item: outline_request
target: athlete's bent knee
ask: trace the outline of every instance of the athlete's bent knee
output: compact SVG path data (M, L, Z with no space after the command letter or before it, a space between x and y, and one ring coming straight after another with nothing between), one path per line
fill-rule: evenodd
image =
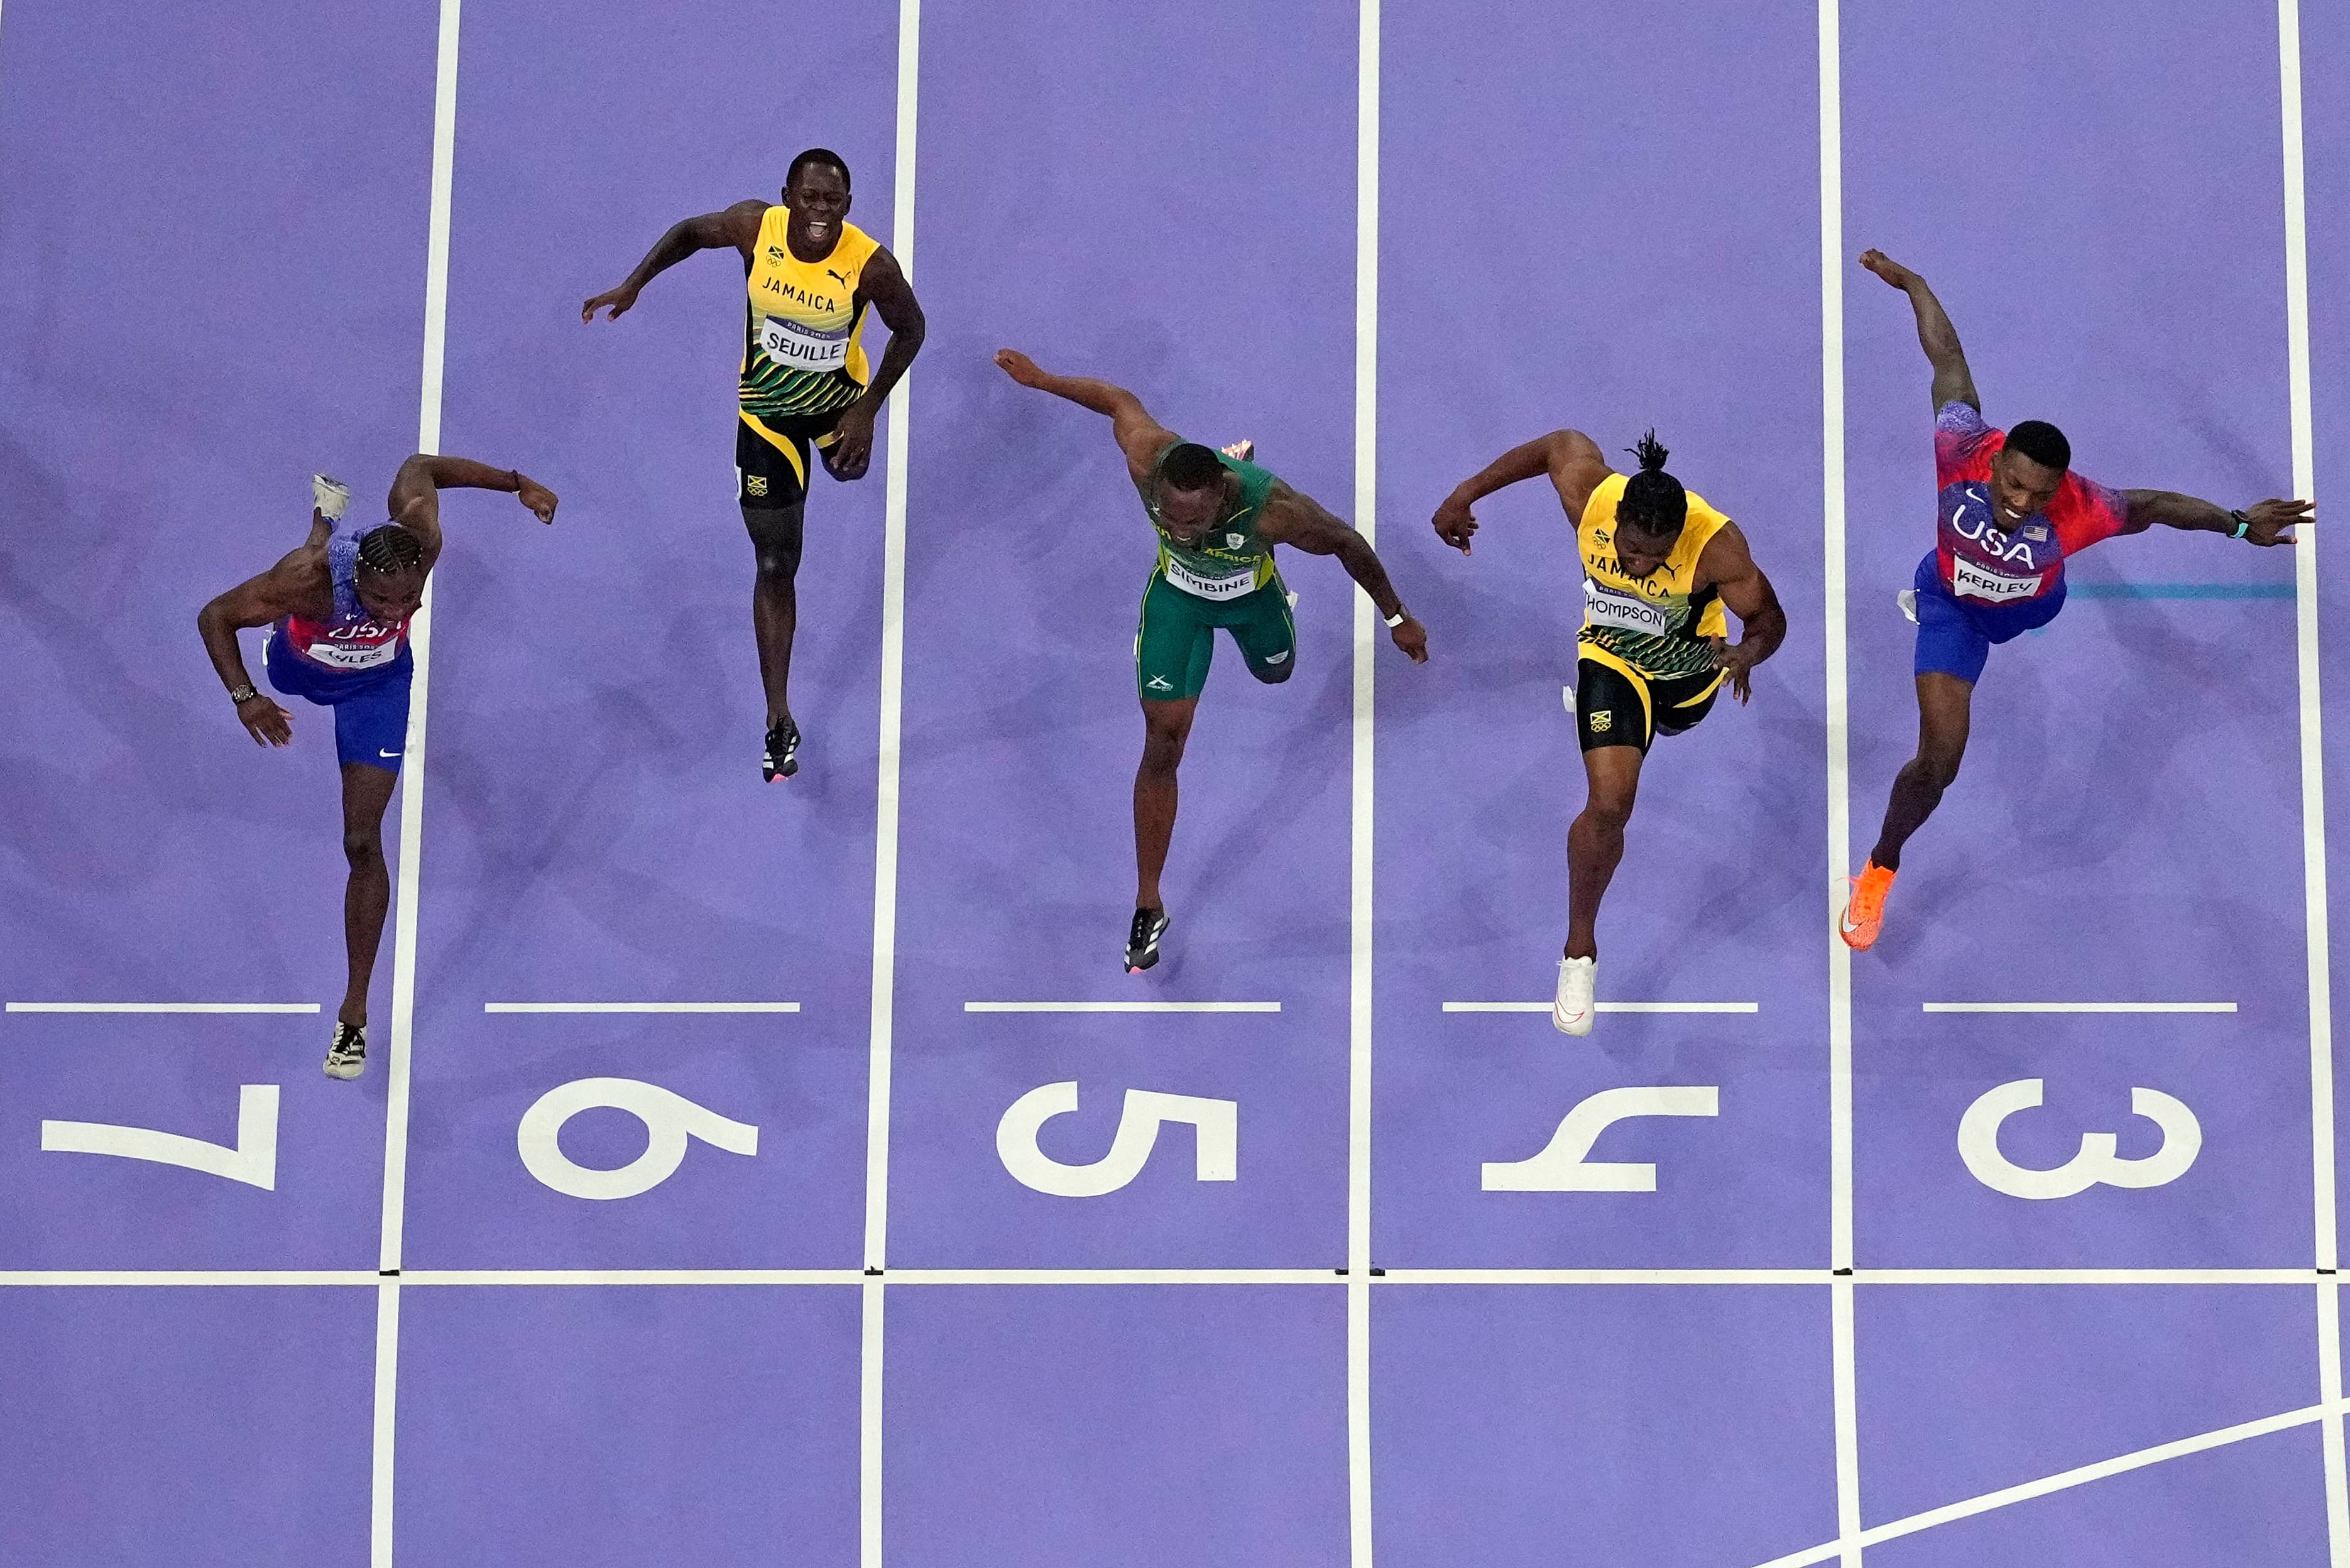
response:
M1144 771L1155 773L1172 773L1178 768L1186 746L1187 735L1185 729L1180 725L1154 722L1148 726L1142 761Z
M743 509L745 524L754 543L757 574L762 586L789 587L795 578L802 556L802 515L797 508L754 508L746 506Z
M1927 782L1939 791L1948 789L1960 773L1963 752L1934 748L1920 752L1915 763Z
M343 849L349 867L355 871L380 868L384 864L384 857L379 831L351 829L345 832L343 837Z
M1636 792L1631 790L1593 790L1586 802L1585 815L1595 826L1606 830L1619 831L1627 824L1636 802Z

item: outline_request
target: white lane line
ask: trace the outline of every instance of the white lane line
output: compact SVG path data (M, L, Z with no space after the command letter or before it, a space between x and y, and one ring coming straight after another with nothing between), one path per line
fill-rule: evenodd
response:
M886 1277L890 1285L1317 1285L1336 1286L1348 1282L1333 1269L1191 1269L1136 1268L1132 1269L933 1269L890 1270Z
M2341 1406L2314 1406L2243 1423L2129 1453L1915 1514L1859 1532L1856 1545L1871 1546L1945 1524L2175 1459L2185 1457L2342 1416ZM1770 1560L1757 1568L1806 1568L1835 1559L1845 1548L1834 1542Z
M2239 1005L2232 1002L1932 1002L1921 1003L1922 1011L1929 1013L2077 1013L2098 1014L2201 1013L2236 1013Z
M1855 1271L1855 1282L1867 1286L2131 1285L2284 1285L2307 1286L2317 1277L2313 1268L2137 1269L2096 1268L2029 1269L1869 1269Z
M885 515L878 732L876 831L863 1257L868 1277L860 1293L859 1568L883 1568L884 1285L876 1272L884 1267L887 1241L897 904L899 878L905 581L912 375L910 370L890 395L886 454ZM898 0L891 250L910 285L915 278L920 0Z
M5 1011L10 1013L107 1013L248 1014L317 1014L321 1010L320 1003L79 1002L7 1002Z
M879 1275L860 1275L860 1441L859 1446L860 1568L881 1568L883 1542L882 1446L886 1334L886 1285Z
M2350 1499L2345 1499L2343 1433L2345 1401L2336 1394L2326 1401L2332 1412L2320 1427L2325 1485L2330 1562L2336 1568L2350 1562ZM2338 1391L2342 1386L2339 1289L2337 1276L2324 1275L2316 1282L2319 1338L2319 1380L2321 1388Z
M1601 1001L1596 1003L1596 1011L1603 1012L1672 1014L1725 1014L1759 1012L1758 1002L1616 1002ZM1449 1013L1549 1013L1553 1007L1552 1002L1443 1002L1442 1012Z
M2320 1278L2312 1268L2210 1269L1897 1269L1856 1271L1849 1279L1863 1287L2079 1285L2087 1286L2308 1286ZM1399 1268L1367 1277L1371 1284L1443 1285L1827 1285L1838 1277L1823 1268ZM855 1286L871 1279L859 1269L585 1269L406 1270L401 1282L422 1286L699 1285ZM1302 1268L918 1268L889 1270L886 1277L894 1285L1151 1284L1156 1285L1339 1284L1347 1279L1328 1267ZM0 1270L0 1287L357 1287L376 1285L381 1276L372 1270Z
M400 1267L404 1231L404 1199L411 1086L427 737L432 613L435 586L429 580L410 632L412 664L411 711L400 784L400 847L393 906L391 1025L386 1059L386 1127L379 1269L394 1272ZM462 0L440 0L418 443L420 452L441 452L449 264ZM389 1533L373 1542L379 1561L389 1562ZM378 1521L389 1532L389 1514Z
M2296 648L2313 1126L2314 1253L2320 1270L2338 1267L2334 1066L2331 1031L2330 928L2326 868L2316 530L2303 527L2295 548ZM2293 495L2314 500L2316 494L2307 270L2305 148L2298 0L2278 0L2290 437ZM2330 1279L2319 1286L2320 1394L2331 1411L2322 1427L2330 1557L2335 1568L2350 1568L2350 1459L2345 1459L2338 1295Z
M400 1280L380 1279L378 1286L371 1451L373 1470L370 1503L371 1568L392 1568L391 1548L393 1526L394 1451Z
M394 888L390 1029L385 1064L386 1103L378 1268L398 1271L403 1249L405 1179L409 1129L432 615L435 586L428 579L408 636L412 663L411 708L400 790L399 859ZM449 260L462 0L440 0L436 58L434 110L417 451L441 452ZM370 1568L392 1568L394 1550L393 1482L397 1393L398 1282L393 1279L380 1288L373 1427L370 1526Z
M2338 1266L2334 1072L2331 1031L2330 931L2325 853L2318 585L2314 530L2303 528L2295 550L2296 639L2312 1094L2314 1212L2314 1251L2319 1269L2330 1271ZM2303 108L2297 0L2279 0L2279 21L2289 400L2293 494L2314 499L2316 493L2308 306ZM2320 1393L2333 1411L2322 1427L2331 1561L2338 1568L2350 1564L2350 1462L2345 1462L2338 1293L2330 1276L2319 1283Z
M1437 1268L1388 1269L1373 1282L1389 1285L1552 1285L1580 1286L1619 1285L1640 1286L1789 1285L1820 1286L1828 1283L1832 1276L1825 1269L1783 1269Z
M671 1286L674 1285L836 1286L861 1284L868 1277L858 1269L622 1269L617 1270L555 1269L547 1270L420 1270L404 1272L401 1282L420 1286Z
M0 1288L28 1287L240 1287L374 1286L381 1277L373 1270L313 1271L58 1270L0 1271Z
M802 1005L796 1002L494 1002L484 1003L484 1013L512 1014L655 1013L799 1013Z
M1347 1357L1347 1457L1350 1568L1373 1568L1373 1530L1370 1408L1370 1284L1373 999L1376 611L1365 595L1349 594L1353 612L1351 749ZM1381 0L1358 0L1354 466L1353 509L1356 528L1375 545L1377 525Z
M1836 935L1849 868L1850 806L1849 789L1846 473L1843 285L1846 259L1842 213L1840 32L1838 0L1819 0L1817 10L1823 427L1823 553L1826 829L1829 879L1825 939L1828 961L1827 1076L1830 1146L1830 1260L1834 1269L1849 1272L1854 1267L1853 1071L1851 951ZM1844 1279L1830 1289L1835 1497L1840 1555L1845 1568L1861 1568L1856 1380L1852 1286Z
M963 1011L975 1013L1031 1012L1112 1012L1116 1013L1191 1012L1274 1013L1282 1011L1279 1002L1203 1002L1147 1001L1103 1002L1072 1001L966 1001Z

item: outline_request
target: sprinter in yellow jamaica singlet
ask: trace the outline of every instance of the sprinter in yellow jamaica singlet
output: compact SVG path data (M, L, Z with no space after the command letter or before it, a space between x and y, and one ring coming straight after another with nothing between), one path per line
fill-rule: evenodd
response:
M1555 992L1554 1025L1571 1035L1589 1033L1596 1006L1596 917L1619 860L1645 756L1656 735L1682 733L1703 719L1725 681L1742 704L1748 700L1750 670L1781 646L1786 619L1770 581L1755 565L1741 529L1664 470L1669 454L1650 430L1634 450L1639 467L1630 476L1612 471L1591 437L1562 429L1508 451L1456 488L1432 518L1438 535L1467 556L1477 526L1471 504L1507 485L1542 474L1549 479L1577 535L1586 612L1577 639L1576 728L1588 783L1587 801L1568 832L1569 927ZM1742 623L1740 641L1728 643L1725 606Z
M756 554L754 618L768 718L762 775L770 783L795 773L800 733L790 714L788 686L811 444L836 481L860 479L868 468L877 412L918 353L925 334L924 314L894 257L846 219L851 201L849 171L837 153L813 148L793 160L778 206L753 199L674 224L621 285L585 302L582 320L622 316L653 276L696 251L733 247L744 260L747 298L735 445L738 498ZM869 310L890 332L877 372L870 365L863 340Z

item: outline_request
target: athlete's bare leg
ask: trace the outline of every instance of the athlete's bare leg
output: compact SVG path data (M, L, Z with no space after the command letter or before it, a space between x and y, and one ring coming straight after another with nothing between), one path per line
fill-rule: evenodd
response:
M344 849L349 867L344 913L348 977L347 991L337 1015L340 1022L360 1026L366 1023L368 993L390 900L390 877L381 839L381 824L398 776L388 770L359 763L343 763L341 770Z
M1644 753L1637 746L1612 745L1582 752L1588 782L1587 803L1570 826L1568 836L1569 889L1569 929L1563 957L1596 959L1596 919L1604 894L1623 856L1625 826L1634 807Z
M1138 877L1137 909L1164 909L1159 882L1169 851L1178 805L1178 770L1196 712L1198 698L1160 701L1146 701L1141 703L1146 725L1145 745L1134 784L1134 816Z
M754 628L769 729L789 719L788 682L796 621L795 575L802 556L804 502L779 508L743 506L743 515L755 549L756 566L753 607Z
M1894 783L1877 841L1869 857L1872 863L1887 870L1898 870L1903 845L1938 807L1944 793L1958 774L1970 734L1972 683L1940 671L1917 675L1916 685L1920 723L1917 754L1900 769Z

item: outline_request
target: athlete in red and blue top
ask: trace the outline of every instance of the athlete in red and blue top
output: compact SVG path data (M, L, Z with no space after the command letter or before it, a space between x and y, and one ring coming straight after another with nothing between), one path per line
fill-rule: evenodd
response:
M380 830L405 749L412 668L408 632L443 541L438 522L439 491L447 486L509 491L543 521L551 523L558 499L525 476L462 458L417 454L404 462L389 493L390 521L370 529L338 531L349 489L323 476L315 477L312 527L305 543L269 569L209 601L197 618L206 650L244 724L258 744L285 747L291 740L292 716L251 682L238 642L239 629L269 627L264 663L277 691L332 709L340 765L344 846L350 869L343 912L349 973L325 1070L335 1078L354 1078L363 1070L368 989L390 895Z
M1903 602L1918 626L1914 666L1920 718L1918 750L1895 780L1877 841L1840 919L1840 935L1856 950L1874 944L1905 843L1933 812L1959 769L1970 732L1971 695L1991 647L2052 621L2064 605L2066 560L2102 540L2155 525L2223 534L2262 546L2293 544L2293 525L2312 519L2309 503L2272 499L2238 512L2176 492L2109 489L2072 472L2069 441L2053 424L2029 420L2003 431L1988 425L1955 327L1923 278L1873 249L1861 256L1860 265L1910 298L1922 347L1933 369L1938 496L1936 546L1921 561Z

